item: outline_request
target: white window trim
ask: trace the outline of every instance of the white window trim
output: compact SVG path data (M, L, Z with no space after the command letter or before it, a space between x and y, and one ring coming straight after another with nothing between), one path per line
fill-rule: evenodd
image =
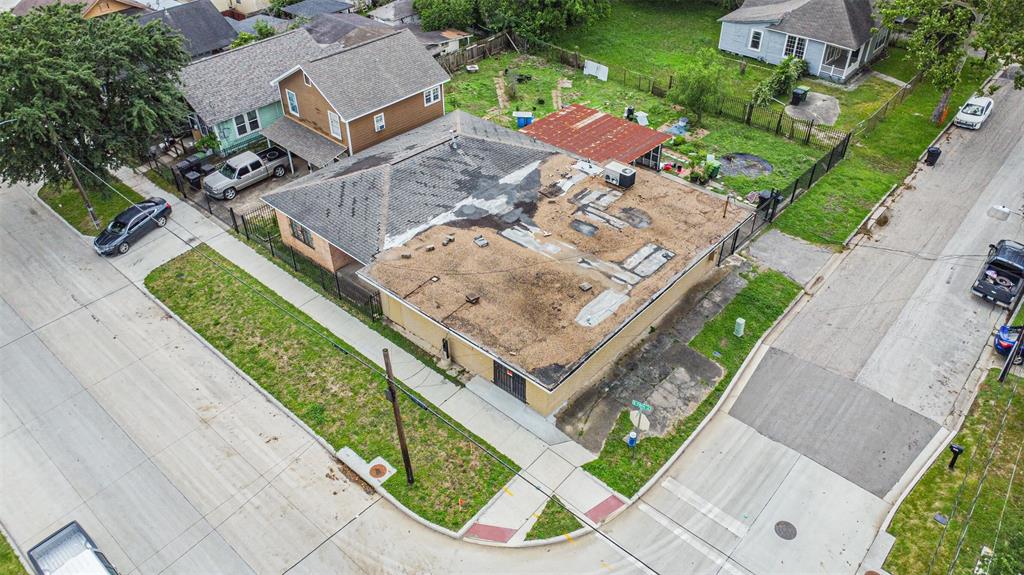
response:
M383 112L376 114L373 118L375 134L384 131L386 128L385 117ZM379 119L379 126L378 123L378 117Z
M297 117L301 117L300 113L297 99L297 95L291 90L285 89L286 97L285 99L287 108L290 113ZM294 99L294 109L291 107Z
M763 46L764 36L764 32L759 29L751 29L749 34L747 48L752 51L761 52L761 47ZM751 47L752 42L754 33L758 33L759 37L758 48Z
M303 78L304 86L311 87L312 85L310 78L304 73L302 74Z
M328 116L329 130L332 136L338 139L342 139L341 126L341 120L340 116L336 113L330 110L327 111ZM336 119L337 123L337 132L334 131L335 125L332 121L332 119Z
M435 104L441 100L441 87L442 86L438 85L431 88L429 88L423 92L424 102L425 107Z
M784 44L783 57L791 55L795 56L802 60L805 60L807 43L808 38L791 34L787 34L787 36ZM786 50L788 45L788 41L791 37L795 39L794 42L794 48L792 54L786 54ZM801 39L804 41L803 54L796 56L797 48Z
M258 110L251 110L241 114L239 114L232 118L237 139L247 135L259 132L262 128ZM243 125L247 130L243 133L239 132L239 125L236 120L239 116L243 117ZM255 114L256 128L250 128L249 125L250 120L247 116L251 113Z

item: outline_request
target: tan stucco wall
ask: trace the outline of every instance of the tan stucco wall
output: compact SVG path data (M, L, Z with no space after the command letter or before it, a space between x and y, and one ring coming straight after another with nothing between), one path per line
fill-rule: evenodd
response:
M714 270L716 252L711 252L598 350L575 372L551 392L527 378L526 391L527 405L544 416L550 415L574 396L598 381L621 355L649 333L650 328L683 299L688 291L705 279ZM382 311L387 318L427 344L430 352L440 357L443 338L448 337L452 360L467 370L493 382L493 357L477 349L383 290L381 296Z
M281 103L285 114L299 123L340 144L345 145L345 123L340 121L341 138L337 138L331 135L328 114L333 108L315 86L306 86L303 77L303 73L301 69L281 80L279 84ZM294 115L289 110L285 90L290 90L295 93L299 108L299 116Z
M351 120L349 124L350 134L353 143L352 152L356 153L382 141L422 125L443 115L443 94L444 86L442 85L442 99L433 103L428 106L424 106L424 96L422 92L415 94L396 103L356 119ZM385 116L385 129L380 132L375 132L373 117L383 112Z
M133 7L115 0L100 0L83 14L83 18L88 19L113 13L122 11Z
M280 211L276 211L277 218L282 241L299 253L314 261L323 267L331 271L335 271L355 261L355 260L328 242L320 236L311 232L313 243L312 248L296 238L292 237L289 217Z

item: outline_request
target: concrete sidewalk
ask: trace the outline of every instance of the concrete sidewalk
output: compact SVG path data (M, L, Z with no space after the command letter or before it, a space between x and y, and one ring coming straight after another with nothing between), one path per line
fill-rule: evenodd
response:
M396 377L442 410L446 415L486 441L522 468L521 476L514 477L480 514L465 533L466 537L490 542L515 545L522 542L546 503L548 495L556 494L579 514L597 525L625 504L624 499L579 467L597 457L564 434L554 424L484 379L476 377L465 386L455 385L439 373L273 263L187 203L157 187L145 177L130 170L120 170L116 176L143 195L164 197L172 203L173 213L168 227L177 237L167 234L151 234L124 258L114 258L114 264L133 281L140 285L151 270L202 242L248 273L383 369L383 349L388 349ZM370 462L352 460L351 453L346 452L346 463L365 476ZM387 462L395 468L401 462Z

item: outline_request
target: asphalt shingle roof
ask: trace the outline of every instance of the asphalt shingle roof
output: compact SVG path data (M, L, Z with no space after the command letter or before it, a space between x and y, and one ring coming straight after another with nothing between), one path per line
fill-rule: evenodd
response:
M413 0L395 0L369 12L371 17L378 20L390 22L394 22L415 15Z
M345 121L349 121L431 87L449 80L448 74L424 49L422 45L410 31L404 30L393 34L368 41L313 60L302 66L303 70L313 81Z
M262 135L301 157L318 168L327 164L342 154L346 148L309 128L301 125L286 116L262 130Z
M264 14L259 14L240 20L225 17L225 19L237 33L245 32L251 34L255 33L255 25L259 22L263 22L269 25L277 32L281 32L287 29L292 23L291 21Z
M353 46L374 38L393 33L394 29L387 25L354 13L341 13L339 14L322 14L314 18L304 26L308 33L320 44L337 44L339 48L345 46Z
M298 29L198 60L183 69L181 73L182 90L188 102L204 121L211 125L280 100L278 87L270 82L299 63L322 54L335 47L327 48L317 44L305 30Z
M340 0L304 0L282 8L284 12L297 17L312 18L319 15L343 12L350 10L354 5Z
M196 0L140 16L137 21L142 24L157 20L183 36L185 48L195 57L225 48L233 41L237 34L228 22L223 18L210 0Z
M449 211L459 202L473 195L486 194L499 188L499 180L517 170L559 152L557 148L460 111L455 111L425 125L386 141L353 157L348 157L300 180L285 190L264 196L263 200L297 221L364 264L368 264L391 240L412 234L436 217ZM456 149L451 147L452 129L458 136Z
M746 0L740 8L722 17L719 21L743 23L770 22L769 29L823 41L850 49L856 49L870 38L872 29L876 24L871 0Z

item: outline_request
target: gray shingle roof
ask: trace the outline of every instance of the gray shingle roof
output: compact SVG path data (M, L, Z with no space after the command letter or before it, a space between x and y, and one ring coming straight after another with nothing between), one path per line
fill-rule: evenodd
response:
M230 24L223 18L210 0L194 0L194 1L142 15L137 19L140 24L145 24L151 21L160 21L170 29L183 35L185 48L195 57L225 48L233 41L237 34Z
M424 50L423 46L411 32L405 30L369 41L313 60L301 67L336 109L345 121L349 121L448 80L449 76L439 64Z
M500 178L560 151L556 148L460 111L455 111L416 129L388 140L353 157L348 157L296 182L285 190L264 196L264 200L366 265L390 241L415 232L436 217L449 211L459 202L473 195L484 195L514 184L499 184ZM539 186L539 176L536 182L527 177L522 183L534 194ZM451 148L452 129L458 136L458 148Z
M285 116L262 130L262 135L277 144L298 155L318 168L326 165L345 152L346 148L309 128L301 125L289 117Z
M370 16L375 19L388 22L394 22L415 15L413 0L395 0L369 12Z
M255 33L255 25L259 22L263 22L272 27L275 31L280 32L286 30L292 23L291 21L264 14L258 14L241 20L237 20L225 17L225 19L232 27L237 32Z
M209 124L214 124L244 112L264 106L280 100L279 89L270 82L299 63L325 53L328 49L317 44L305 30L299 29L276 35L270 38L198 60L183 69L181 73L182 90L186 99L195 111Z
M312 18L318 15L344 12L350 10L354 5L340 0L304 0L287 6L282 9L284 12L297 17Z
M740 8L722 17L719 21L743 23L764 22L770 23L769 29L819 40L854 50L870 38L872 29L876 23L871 0L746 0Z
M338 14L322 14L314 18L304 26L308 33L320 44L336 43L340 47L357 45L370 39L393 33L394 29L387 25L354 13L342 13Z

